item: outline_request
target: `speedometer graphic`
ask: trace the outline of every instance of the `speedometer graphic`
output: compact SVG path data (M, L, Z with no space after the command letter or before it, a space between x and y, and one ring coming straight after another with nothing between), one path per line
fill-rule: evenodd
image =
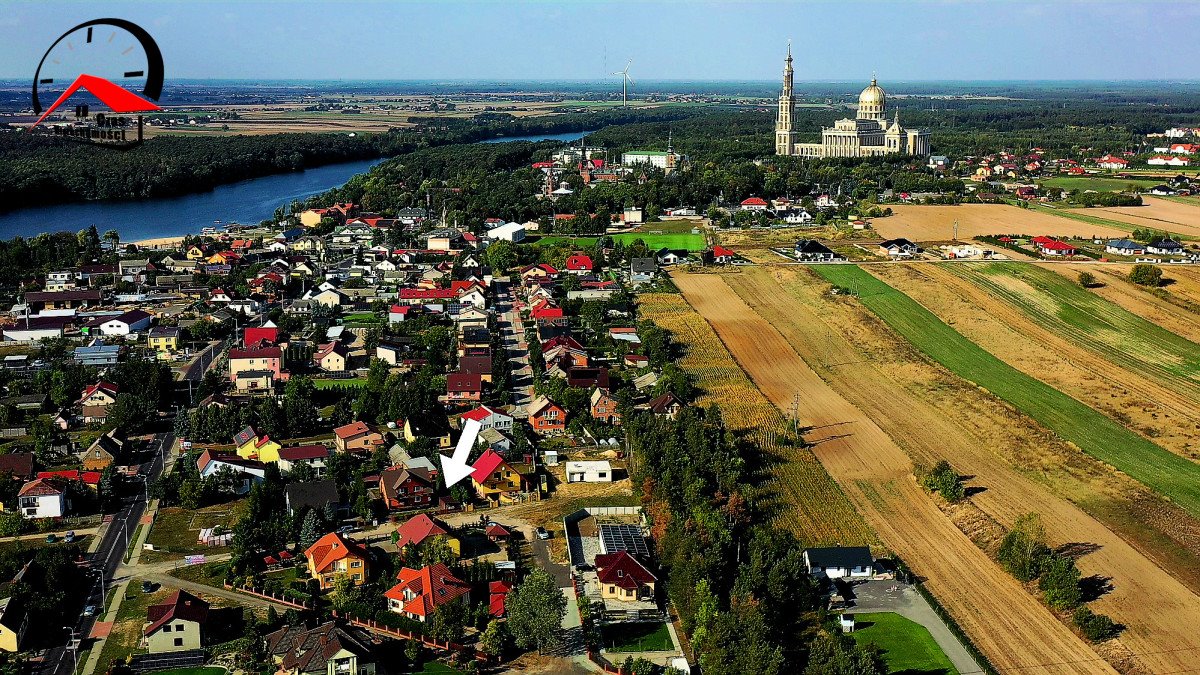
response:
M157 45L148 32L130 21L113 18L104 18L86 22L74 27L55 40L41 59L33 81L32 92L32 105L35 113L40 114L43 110L41 95L45 93L56 95L66 91L83 74L106 80L128 90L139 91L143 97L157 101L161 94L164 76L162 55Z

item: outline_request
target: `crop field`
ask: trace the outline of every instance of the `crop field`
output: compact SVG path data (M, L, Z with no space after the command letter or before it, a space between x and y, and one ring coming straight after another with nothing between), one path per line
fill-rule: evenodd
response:
M910 298L857 266L837 265L814 268L817 273L833 284L857 288L863 304L928 356L962 377L987 389L1094 457L1109 464L1169 498L1193 515L1200 514L1200 466L1166 450L1135 434L1111 419L1073 398L1010 366L967 339Z
M1087 542L1096 548L1077 560L1083 574L1110 577L1113 590L1095 602L1095 610L1110 614L1131 628L1123 639L1135 653L1163 653L1165 648L1192 643L1194 637L1178 628L1197 618L1194 590L1200 588L1200 558L1187 551L1141 514L1147 509L1171 514L1174 528L1200 527L1199 523L1137 483L1078 450L992 394L969 383L926 358L855 299L828 295L828 286L812 269L780 268L745 268L741 274L722 275L722 279L759 315L777 329L805 362L835 391L861 410L916 462L927 466L947 458L974 492L968 509L947 509L952 521L974 540L986 530L986 523L969 517L978 512L1007 528L1021 513L1038 512L1052 543ZM1180 665L1171 657L1142 657L1148 671L1175 671ZM1147 606L1141 599L1166 596L1181 599L1168 610L1160 605Z
M1175 200L1169 200L1143 195L1143 206L1117 207L1096 207L1087 211L1095 211L1098 216L1127 223L1135 228L1147 228L1178 233L1191 238L1200 238L1200 204L1190 204Z
M958 239L966 241L978 236L1024 233L1032 236L1043 235L1063 237L1091 236L1110 237L1125 237L1133 227L1121 229L1060 218L1040 210L1020 208L1004 204L965 204L953 206L893 205L893 216L871 219L871 225L880 237L889 239L903 237L915 241L951 241L954 235L954 224L958 222Z
M1058 273L1070 282L1076 283L1080 272L1087 271L1095 277L1099 285L1090 289L1091 293L1167 330L1195 343L1200 343L1200 307L1186 295L1190 277L1180 268L1166 268L1164 277L1169 280L1166 288L1150 289L1128 282L1127 275L1133 265L1093 265L1085 264L1045 264L1045 269Z
M1043 267L1005 263L977 264L953 266L955 272L994 295L1019 308L1038 324L1127 368L1157 380L1179 393L1200 399L1200 346L1119 306Z
M1125 179L1109 176L1057 176L1052 178L1036 180L1038 183L1047 187L1054 187L1066 190L1089 190L1101 192L1129 191L1133 189L1146 188L1162 183L1162 181L1145 178L1133 178Z
M659 234L632 232L610 235L606 235L614 241L618 241L627 246L640 238L650 250L657 250L665 247L673 250L702 251L707 246L703 234L694 234L690 232L666 232ZM571 237L551 235L537 240L538 245L555 245L567 241L571 241L580 246L592 246L597 242L597 237Z
M742 300L725 281L737 275L689 274L675 271L671 276L686 298L710 324L759 389L778 409L789 410L795 401L815 453L885 543L912 567L976 645L1001 672L1111 673L1115 671L949 521L912 477L913 467L907 454L861 410L837 393L810 368L792 346L793 342Z
M686 353L678 362L695 380L702 393L697 404L719 404L731 431L751 434L767 454L778 460L772 468L774 477L765 487L776 495L776 524L791 530L804 542L812 545L842 543L872 544L876 541L870 530L812 452L786 440L791 437L786 419L746 376L709 325L681 296L674 294L644 294L639 297L640 312L671 332L674 339L685 347Z

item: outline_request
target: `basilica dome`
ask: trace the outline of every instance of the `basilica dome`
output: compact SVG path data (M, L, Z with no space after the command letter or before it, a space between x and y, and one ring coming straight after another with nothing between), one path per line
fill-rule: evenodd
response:
M876 79L873 78L870 85L861 92L859 99L859 105L865 107L869 107L882 109L885 104L885 93L883 89L877 85Z

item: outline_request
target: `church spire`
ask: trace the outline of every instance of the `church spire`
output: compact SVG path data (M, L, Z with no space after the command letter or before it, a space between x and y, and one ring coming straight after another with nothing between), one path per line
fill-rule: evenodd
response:
M778 155L792 155L794 150L794 130L793 121L795 102L793 91L793 60L791 52L791 43L789 39L787 50L781 93L779 97L776 126L776 151Z

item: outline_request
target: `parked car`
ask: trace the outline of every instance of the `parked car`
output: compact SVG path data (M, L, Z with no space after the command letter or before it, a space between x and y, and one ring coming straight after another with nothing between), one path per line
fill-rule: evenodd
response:
M536 535L537 539L544 540L551 538L551 533L543 527L539 526L536 530Z
M83 612L83 616L90 617L95 615L97 609L95 605L89 604L84 608Z
M48 534L46 537L46 542L51 544L57 542L57 536L54 534Z
M63 540L67 543L73 543L76 538L74 531L67 531Z
M151 593L153 590L153 584L147 580L143 580L141 583L141 592L144 594Z

